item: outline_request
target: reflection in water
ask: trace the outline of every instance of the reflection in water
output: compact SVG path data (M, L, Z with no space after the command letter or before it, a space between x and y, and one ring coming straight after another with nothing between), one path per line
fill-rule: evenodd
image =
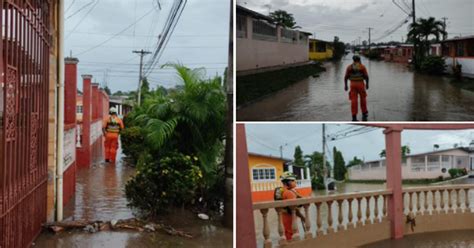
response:
M222 227L218 221L205 221L198 219L196 215L184 210L178 209L159 220L176 228L193 234L193 240L161 233L145 233L121 231L117 232L101 232L90 234L79 231L71 233L60 233L56 235L44 232L35 242L35 247L51 248L58 247L157 247L232 247L232 230ZM75 198L65 207L65 218L75 220L103 220L124 219L134 217L133 213L127 206L127 202L124 191L125 184L130 177L134 175L135 171L132 167L124 165L119 157L116 165L96 165L88 169L78 170L77 177L76 193Z
M351 183L337 183L337 193L345 193L371 191L387 189L385 184L373 184ZM267 218L270 228L270 238L274 244L277 244L279 239L277 227L277 215L275 210L271 209L268 214ZM254 211L254 220L256 231L257 247L263 247L263 220L260 211ZM316 209L313 203L309 208L309 214L311 222L311 229L314 237L316 234ZM321 204L321 218L324 231L328 228L327 220L328 212L328 208L326 204ZM338 209L335 201L332 206L333 227L337 230ZM349 209L348 202L344 200L343 205L343 225L348 224L348 213ZM448 183L451 184L474 184L474 178L468 178ZM357 222L357 208L356 201L352 201L352 207L353 221ZM370 199L370 222L374 217L374 211L375 199ZM327 195L327 192L323 190L313 191L313 196L320 196ZM298 225L300 237L304 237L304 230L300 221ZM361 204L361 212L365 213L368 204L363 200ZM474 203L474 190L471 190L469 194L470 201ZM382 209L383 204L382 198L379 198L377 203L378 205L378 209ZM405 206L408 206L409 200L407 194L404 199ZM407 187L430 186L428 185L417 185L415 186L407 185L403 187ZM428 194L428 202L432 202L432 195ZM464 194L460 195L461 202L464 202ZM436 199L437 205L439 207L439 194ZM420 205L424 207L424 201L422 197ZM362 222L366 221L364 213L362 216ZM447 206L448 199L445 194L445 203ZM407 214L409 210L406 207L404 214ZM430 205L428 210L432 210Z
M409 248L413 247L420 248L434 248L457 247L474 247L474 230L454 230L452 231L435 232L429 233L425 233L410 235L405 236L403 239L395 240L386 240L378 242L368 245L362 247L366 248Z
M371 61L363 59L363 63L367 66L370 78L370 87L368 95L369 120L376 120L380 121L389 120L393 121L416 120L448 120L452 121L459 120L472 120L474 116L474 92L459 89L449 83L449 79L413 73L403 64L380 61ZM351 56L347 55L342 61L323 63L328 71L322 73L316 78L310 77L295 84L260 101L240 109L237 114L239 120L295 120L315 121L319 120L326 121L349 121L351 117L348 95L344 90L344 84L343 80L345 69L352 61Z

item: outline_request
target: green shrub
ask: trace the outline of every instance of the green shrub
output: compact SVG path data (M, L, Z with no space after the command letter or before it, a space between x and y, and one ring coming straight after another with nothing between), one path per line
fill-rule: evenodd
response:
M375 50L371 50L367 53L367 57L370 59L379 60L381 59L381 53L379 51Z
M144 215L148 217L152 217L166 213L170 206L182 206L188 204L193 204L196 196L196 190L202 182L202 173L200 169L197 165L198 161L197 157L174 152L164 157L157 162L149 155L144 155L140 157L137 167L137 172L136 176L127 182L125 189L126 196L129 201L129 206L141 210Z
M134 165L138 159L139 155L143 152L145 148L144 143L144 138L145 132L141 127L137 126L132 126L121 131L120 138L122 146L122 150L124 154L128 156Z
M451 178L454 178L462 176L467 174L467 170L464 168L452 168L448 170L449 175L450 173Z
M324 178L322 177L313 177L312 180L312 188L314 189L321 190L325 189L324 180Z
M446 66L445 62L443 58L439 56L428 56L423 59L423 60L420 67L421 71L426 73L438 75L443 74L445 70Z

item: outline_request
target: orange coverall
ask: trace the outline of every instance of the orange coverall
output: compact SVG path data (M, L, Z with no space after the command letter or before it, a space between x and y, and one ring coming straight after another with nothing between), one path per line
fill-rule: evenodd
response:
M293 217L292 213L288 213L288 210L286 210L282 212L282 220L285 231L285 236L287 240L292 240L293 232L292 224L293 222ZM283 198L283 200L296 199L297 197L297 195L293 192L291 190L285 189L282 196Z
M354 63L347 67L345 76L345 80L350 80L351 82L350 86L349 99L351 102L351 111L353 116L358 115L358 100L359 94L361 99L361 109L364 114L368 113L366 99L367 95L364 82L364 79L368 78L368 73L366 67L360 63Z
M122 129L124 129L124 126L122 120L116 115L109 115L109 117L103 121L103 129L105 132L105 143L104 141L105 149L105 159L115 164L117 150L119 145L118 144L118 140L119 134Z

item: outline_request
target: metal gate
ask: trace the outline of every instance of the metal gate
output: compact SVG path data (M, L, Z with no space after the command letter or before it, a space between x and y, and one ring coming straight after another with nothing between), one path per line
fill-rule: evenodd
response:
M0 22L2 29L2 42L0 48L0 75L1 80L0 95L0 248L21 247L28 247L41 230L41 224L46 221L48 134L48 102L49 80L49 55L51 39L51 0L2 0Z

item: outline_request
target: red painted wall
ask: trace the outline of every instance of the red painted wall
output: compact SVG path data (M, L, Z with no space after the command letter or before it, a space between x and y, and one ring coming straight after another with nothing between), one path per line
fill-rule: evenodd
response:
M82 75L83 81L83 109L82 132L82 147L76 149L77 167L85 167L87 168L91 166L91 160L90 137L90 129L92 113L92 88L91 83L92 75Z

